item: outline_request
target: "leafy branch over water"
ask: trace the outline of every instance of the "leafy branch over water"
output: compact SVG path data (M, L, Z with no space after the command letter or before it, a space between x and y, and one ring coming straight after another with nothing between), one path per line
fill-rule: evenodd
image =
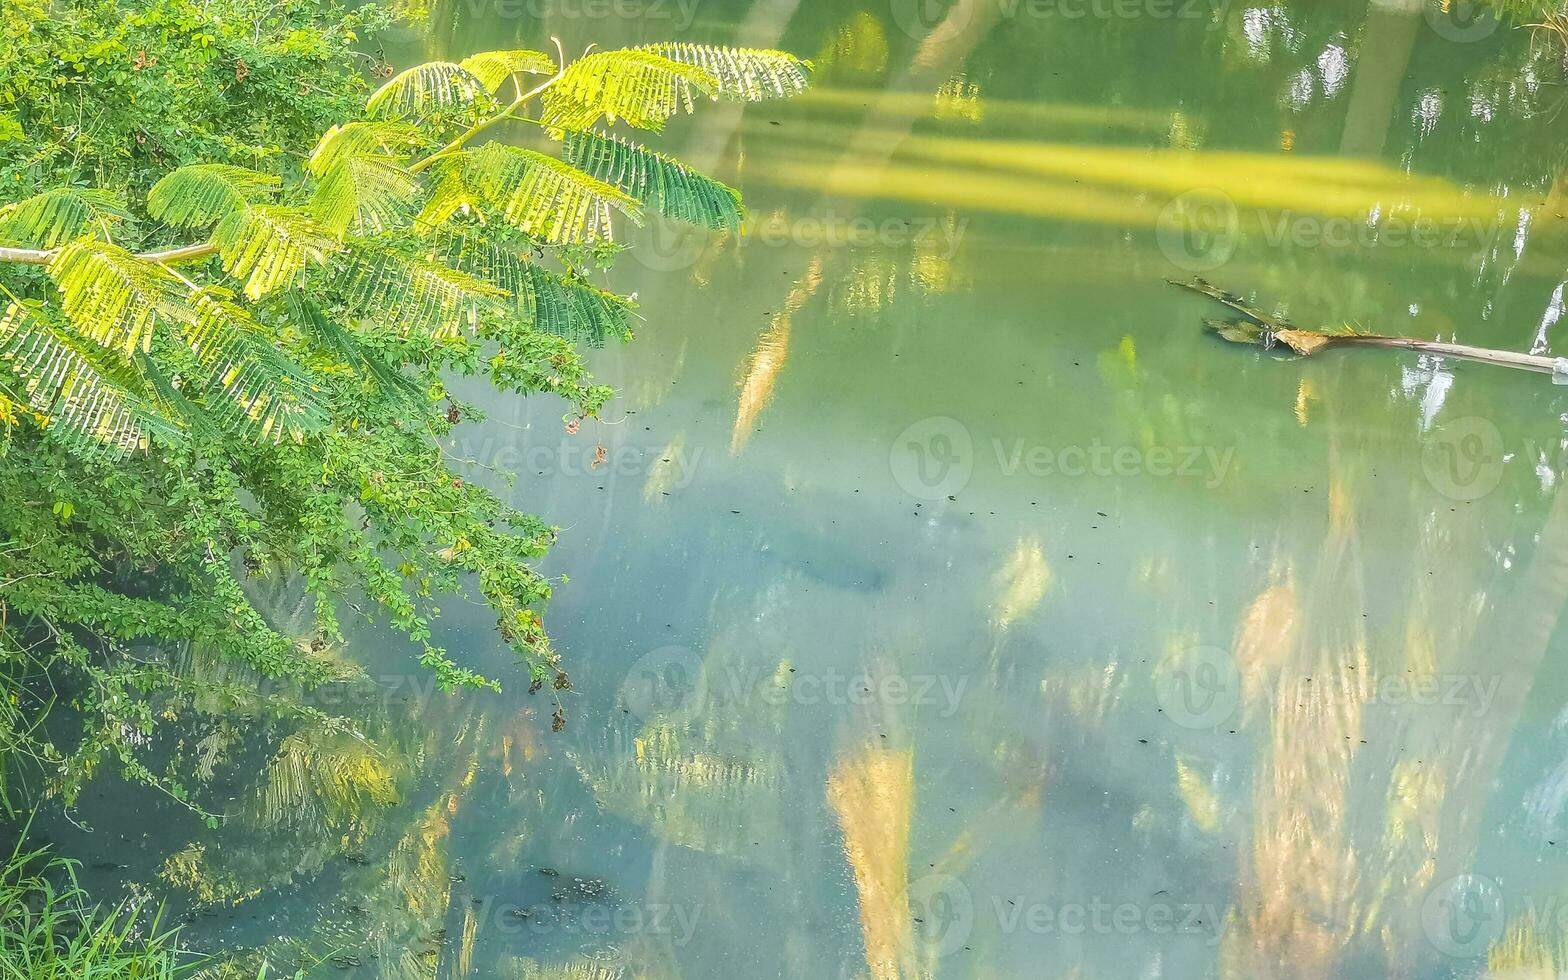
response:
M804 89L810 65L783 52L668 43L566 58L513 49L398 72L316 139L298 121L322 115L320 104L264 131L299 139L289 152L195 155L187 147L165 154L184 166L89 159L58 168L45 150L71 125L51 78L12 71L20 128L39 153L14 155L45 190L0 207L0 518L10 542L0 553L0 680L7 689L5 765L69 799L108 760L211 820L177 770L154 773L136 749L159 732L158 692L183 691L188 681L159 649L172 642L305 687L344 677L342 616L385 620L416 643L441 686L499 687L496 681L454 661L434 639L438 594L473 592L497 615L496 631L528 667L534 688L570 689L538 612L551 586L532 566L554 539L554 529L452 472L439 439L478 412L447 388L452 376L484 376L501 392L554 394L567 402L570 434L610 396L587 376L576 345L630 337L634 303L592 283L591 271L613 259L617 221L640 221L646 206L720 229L740 223L738 192L609 128L620 122L652 130L703 102L787 97ZM311 96L291 78L268 89L266 54L250 50L224 67L241 87L258 85L263 110ZM87 720L82 736L60 745L40 734L35 721L60 689ZM263 598L266 582L286 579L304 586L305 629L281 630ZM140 49L133 80L184 51ZM60 52L27 49L11 56L29 65L70 63ZM530 147L485 141L512 131L540 138ZM291 15L258 10L259 38ZM320 83L352 90L358 76L344 73ZM244 43L217 28L219 53ZM306 724L341 724L306 709Z

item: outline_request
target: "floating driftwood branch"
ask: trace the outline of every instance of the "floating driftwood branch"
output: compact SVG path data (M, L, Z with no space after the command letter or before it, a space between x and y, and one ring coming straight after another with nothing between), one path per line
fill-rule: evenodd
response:
M1331 347L1369 347L1405 350L1470 360L1550 374L1556 384L1568 384L1568 359L1402 337L1307 330L1271 316L1246 303L1240 296L1221 289L1200 277L1189 280L1167 280L1171 284L1206 295L1242 314L1245 319L1205 321L1209 328L1225 340L1269 348L1280 342L1301 356L1309 356Z

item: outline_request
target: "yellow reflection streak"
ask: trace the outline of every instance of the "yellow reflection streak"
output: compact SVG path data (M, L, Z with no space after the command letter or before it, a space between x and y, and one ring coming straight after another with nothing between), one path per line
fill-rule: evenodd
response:
M757 418L770 400L779 375L782 371L788 355L792 318L816 292L821 283L822 256L814 256L804 276L791 291L784 304L760 339L741 387L730 449L733 456L743 449L754 430Z
M1376 212L1380 217L1477 222L1483 232L1512 227L1519 204L1487 193L1471 193L1442 178L1407 175L1372 161L1226 152L1200 152L911 136L899 144L897 157L889 162L844 160L803 147L784 157L752 160L750 177L783 186L813 189L831 195L918 202L939 207L1105 223L1153 225L1172 197L1197 189L1222 192L1235 205L1241 232L1268 231L1280 212L1362 220ZM1476 230L1438 224L1435 234L1474 234Z
M984 97L983 113L990 122L1025 123L1035 127L1055 125L1163 132L1170 127L1173 114L1165 111L1068 103L1041 103ZM929 91L892 91L835 87L809 89L802 95L780 104L779 112L791 114L797 112L813 121L814 128L827 112L859 113L875 103L883 111L913 116L940 118L938 106Z
M890 751L868 746L839 762L828 779L827 796L841 826L847 860L853 870L858 892L864 946L870 980L898 980L917 977L910 912L907 902L909 834L913 794L913 767L911 750Z
M1032 610L1042 599L1052 580L1052 574L1038 540L1026 539L1019 542L996 578L996 598L993 604L992 620L997 629L1005 631L1011 624Z

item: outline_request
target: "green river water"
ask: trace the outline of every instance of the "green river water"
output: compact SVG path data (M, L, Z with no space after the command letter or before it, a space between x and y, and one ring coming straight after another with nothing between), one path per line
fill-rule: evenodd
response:
M450 452L562 532L546 568L564 578L545 619L572 677L563 732L551 733L551 694L527 695L485 609L450 602L438 638L466 663L507 681L505 694L432 695L408 648L367 633L347 650L381 685L338 706L371 712L400 777L398 800L328 834L306 820L202 832L160 806L99 797L51 833L72 852L116 863L83 871L104 889L122 880L167 902L197 949L277 942L277 964L315 955L320 976L479 978L1536 977L1568 972L1568 641L1557 622L1568 596L1567 391L1541 375L1385 351L1330 352L1304 361L1222 343L1202 330L1223 308L1164 282L1199 274L1294 322L1522 350L1559 351L1568 245L1567 100L1557 47L1470 11L1399 3L959 0L956 4L684 0L432 0L430 38L405 37L392 62L561 40L568 52L673 38L789 49L818 62L813 91L793 102L710 106L672 123L659 146L742 189L752 218L743 235L710 235L656 222L635 231L608 284L637 295L643 320L634 343L594 354L598 378L619 391L602 420L566 434L559 403L486 400L490 420L459 427Z

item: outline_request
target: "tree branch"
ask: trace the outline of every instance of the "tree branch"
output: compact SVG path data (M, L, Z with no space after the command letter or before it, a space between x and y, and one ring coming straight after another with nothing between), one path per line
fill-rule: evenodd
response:
M205 258L218 252L218 245L208 242L161 251L141 253L136 257L145 261L166 264L189 262ZM0 248L0 263L46 265L59 253L60 249L41 250L13 248Z
M408 170L413 173L420 173L441 159L458 151L474 138L493 127L514 117L514 113L521 108L530 100L547 89L561 78L565 67L533 89L519 95L508 107L497 114L476 124L435 153L411 165Z

